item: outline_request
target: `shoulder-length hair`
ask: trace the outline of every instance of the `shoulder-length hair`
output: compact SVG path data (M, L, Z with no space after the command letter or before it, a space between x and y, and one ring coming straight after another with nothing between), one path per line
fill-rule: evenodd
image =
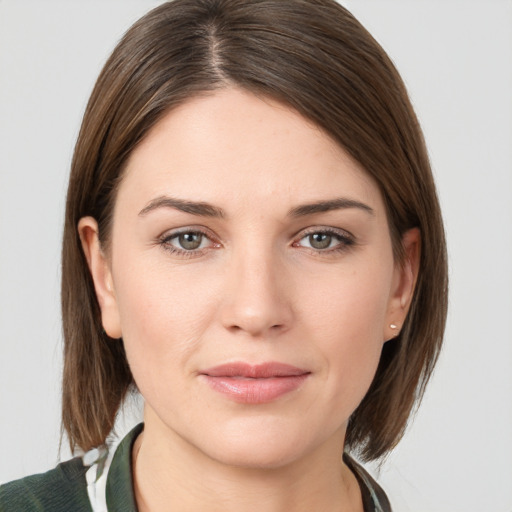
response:
M175 0L159 6L135 23L122 38L103 68L88 103L74 153L67 197L62 258L62 305L64 340L63 404L62 421L72 447L86 450L103 443L114 425L116 414L133 381L121 340L110 340L103 330L98 302L77 231L79 218L92 215L98 222L101 244L108 249L116 193L128 156L166 112L192 97L231 85L285 103L319 126L357 160L378 185L385 202L396 262L403 260L401 237L406 230L417 226L421 233L421 257L419 274L410 311L398 337L384 344L381 360L370 389L349 420L345 447L357 451L366 461L384 456L401 438L414 405L421 398L436 361L441 345L447 310L447 262L443 224L423 136L400 75L382 48L352 15L334 0Z

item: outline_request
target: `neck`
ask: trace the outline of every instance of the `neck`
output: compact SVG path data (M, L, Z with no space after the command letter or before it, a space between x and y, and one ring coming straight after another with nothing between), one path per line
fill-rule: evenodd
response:
M302 512L314 510L318 512L362 512L361 496L357 481L349 469L342 461L343 436L337 436L298 460L282 465L264 468L227 464L206 455L177 435L167 432L163 436L161 431L150 423L146 423L144 431L136 441L133 452L133 472L136 501L140 512L183 511L192 512L208 510L214 512Z

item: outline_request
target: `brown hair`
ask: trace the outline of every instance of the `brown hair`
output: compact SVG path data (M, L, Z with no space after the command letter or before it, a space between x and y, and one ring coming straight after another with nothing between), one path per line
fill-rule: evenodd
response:
M62 258L62 304L64 335L63 423L72 448L78 446L85 450L103 443L113 426L118 409L133 381L121 341L110 340L102 328L100 312L91 278L77 232L79 218L90 215L98 221L101 243L108 247L113 207L127 157L165 113L195 95L232 85L286 103L326 131L377 181L385 201L396 260L402 259L401 236L409 228L420 227L422 246L419 276L409 314L398 338L385 343L379 366L368 393L349 420L346 444L368 461L385 455L401 438L414 404L422 395L440 350L446 316L447 298L447 269L444 233L438 201L422 134L401 78L382 48L349 12L333 0L173 0L153 9L126 33L103 68L88 103L74 154L67 198Z

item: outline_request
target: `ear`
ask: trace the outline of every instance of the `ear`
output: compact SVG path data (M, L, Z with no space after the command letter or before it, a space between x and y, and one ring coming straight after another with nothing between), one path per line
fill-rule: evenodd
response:
M413 228L404 233L402 240L402 244L404 252L404 258L402 262L397 262L395 267L385 326L384 327L384 340L389 340L398 336L404 323L412 301L419 270L421 250L421 235L418 228Z
M103 328L110 338L121 338L122 334L117 301L113 284L112 274L108 260L100 247L98 225L94 217L82 217L78 224L78 231L84 252L93 281L98 302L101 310L102 322Z

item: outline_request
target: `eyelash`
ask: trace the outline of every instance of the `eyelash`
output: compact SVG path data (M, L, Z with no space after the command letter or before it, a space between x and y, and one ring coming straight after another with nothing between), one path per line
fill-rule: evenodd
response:
M190 258L202 256L207 249L222 247L220 242L214 241L212 235L205 230L194 228L186 228L170 233L166 233L158 238L158 244L165 250L180 257L186 258ZM348 232L331 228L311 228L311 229L301 232L292 244L293 247L301 247L315 254L329 255L336 254L349 250L356 242L354 237ZM188 250L186 249L181 249L172 245L171 241L176 239L181 235L199 235L209 240L213 245L209 247ZM339 242L333 247L328 247L324 249L317 249L310 247L299 245L299 242L313 235L324 235L333 238Z

